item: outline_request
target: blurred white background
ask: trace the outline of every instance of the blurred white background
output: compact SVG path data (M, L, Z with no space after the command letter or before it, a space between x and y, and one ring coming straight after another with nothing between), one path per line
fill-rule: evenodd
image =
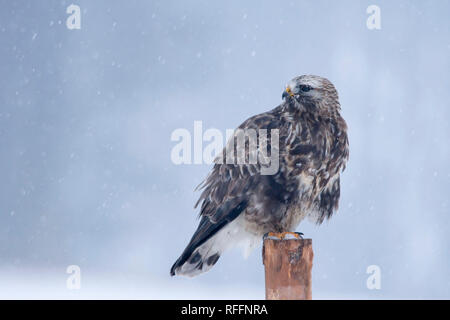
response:
M413 298L450 298L449 192L450 188L450 92L450 42L449 1L141 1L74 1L81 9L81 30L66 29L67 8L73 1L0 1L0 298L219 298L223 299L264 298L264 279L260 247L246 261L238 250L227 252L210 272L194 279L170 278L169 268L184 248L198 224L193 206L199 195L192 191L210 171L209 165L175 165L170 161L171 133L178 128L193 130L194 120L202 120L204 128L233 129L248 117L271 109L280 103L284 83L300 74L316 74L329 78L339 90L342 112L349 126L350 160L341 180L342 192L339 213L319 227L305 221L298 229L313 240L315 255L313 274L313 298ZM81 267L81 290L66 289L66 267L75 264ZM370 290L366 286L366 267L377 264L381 270L381 290ZM381 30L368 30L366 8L373 3L381 8Z

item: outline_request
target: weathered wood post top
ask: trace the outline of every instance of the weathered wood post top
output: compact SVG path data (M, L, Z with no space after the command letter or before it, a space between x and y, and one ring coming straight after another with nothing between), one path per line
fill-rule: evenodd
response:
M283 233L269 233L264 237L263 250L263 260L265 271L266 299L271 300L308 300L312 299L312 270L313 258L312 239L302 239L299 234L290 232Z

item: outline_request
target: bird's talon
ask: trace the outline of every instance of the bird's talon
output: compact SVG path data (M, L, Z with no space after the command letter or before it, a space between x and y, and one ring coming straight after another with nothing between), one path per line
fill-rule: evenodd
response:
M294 237L296 239L303 239L303 233L299 232L283 232L282 235L282 239L286 238L286 236Z
M282 240L287 238L288 239L293 239L291 238L299 239L303 239L303 236L304 234L300 232L283 232L279 233L273 232L269 232L265 234L263 238L265 239L267 238L271 239L275 239Z
M276 238L280 240L284 239L281 236L280 238L280 233L270 232L268 232L265 236L265 238Z

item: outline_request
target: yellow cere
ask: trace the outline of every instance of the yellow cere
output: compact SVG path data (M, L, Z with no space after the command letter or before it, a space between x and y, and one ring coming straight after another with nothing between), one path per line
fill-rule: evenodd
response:
M286 88L286 91L291 97L294 96L294 95L291 90L289 86Z

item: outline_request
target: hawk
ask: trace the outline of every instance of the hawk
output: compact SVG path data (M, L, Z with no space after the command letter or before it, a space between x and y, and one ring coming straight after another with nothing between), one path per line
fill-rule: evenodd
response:
M203 190L195 207L200 204L200 224L186 248L170 270L171 275L194 276L207 271L217 262L221 254L228 248L242 242L250 249L268 232L293 232L302 220L307 217L318 224L331 217L338 208L340 193L340 174L345 168L349 153L349 146L346 121L340 116L340 106L337 90L329 80L316 75L304 75L291 79L282 95L283 102L273 110L249 118L237 128L242 130L255 129L278 130L278 147L274 148L270 134L262 140L272 152L278 152L278 170L272 174L262 174L261 169L264 164L260 162L254 163L223 162L216 158L212 171L198 187ZM235 147L233 142L237 137L237 129L224 148L222 156ZM248 160L251 152L245 148L245 159ZM257 146L256 153L261 153L261 145ZM245 146L250 146L247 140Z

